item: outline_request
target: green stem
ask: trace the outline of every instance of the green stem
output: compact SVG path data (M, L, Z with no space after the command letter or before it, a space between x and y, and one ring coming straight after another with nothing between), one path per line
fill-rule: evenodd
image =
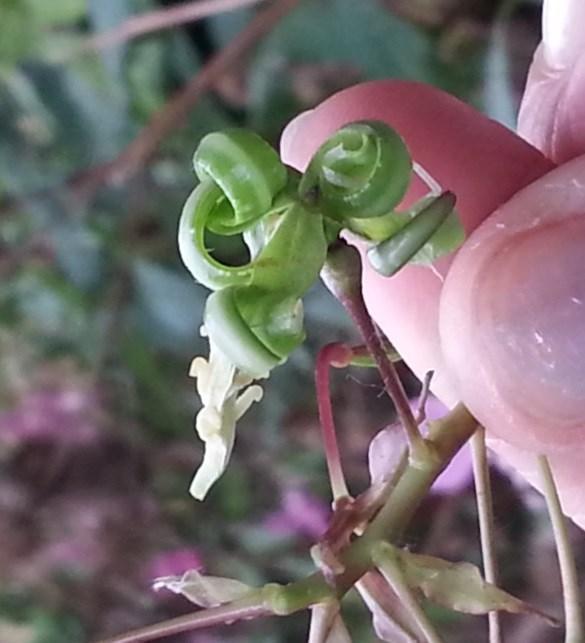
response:
M393 546L387 543L380 543L373 548L372 558L374 563L394 590L404 606L409 612L426 638L427 643L443 643L441 638L405 580L400 565L397 561L395 551Z
M280 597L282 614L290 613L306 608L309 604L326 600L334 594L340 599L372 566L371 551L382 540L393 542L400 540L403 532L435 480L466 441L470 438L477 428L477 422L464 406L460 404L444 418L432 423L429 438L439 458L429 461L424 469L410 461L383 507L361 536L339 555L339 561L346 570L336 578L335 588L331 587L321 573L315 573L307 578L284 587Z
M493 502L485 440L485 429L480 426L471 439L471 445L475 486L483 564L483 568L485 580L494 585L498 584L497 563L495 553ZM489 635L489 643L502 643L502 636L499 614L496 610L488 613Z
M580 602L580 595L575 561L568 532L566 519L563 513L550 465L546 456L540 455L538 460L544 495L549 513L556 545L561 577L565 615L565 643L585 643L585 633Z
M411 462L407 466L384 506L366 529L338 558L346 570L335 579L335 586L331 585L321 572L316 572L304 579L285 586L268 585L259 594L224 605L173 619L102 641L100 643L138 643L176 634L244 619L250 619L270 615L287 615L325 601L339 599L373 566L372 557L373 548L382 540L395 541L399 540L405 528L435 480L457 452L476 430L477 422L463 405L459 405L443 419L432 423L429 438L439 458L430 462L422 469Z

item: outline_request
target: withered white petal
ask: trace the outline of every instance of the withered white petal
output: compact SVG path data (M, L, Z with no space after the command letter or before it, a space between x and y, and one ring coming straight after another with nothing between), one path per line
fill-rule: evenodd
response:
M196 418L195 427L200 438L205 444L204 458L191 483L190 492L193 497L199 500L203 500L211 487L225 471L233 448L235 437L236 423L255 401L259 401L262 396L262 388L257 385L250 386L252 380L246 373L241 373L217 347L210 343L210 356L208 361L201 357L194 358L189 374L197 379L197 389L203 405Z

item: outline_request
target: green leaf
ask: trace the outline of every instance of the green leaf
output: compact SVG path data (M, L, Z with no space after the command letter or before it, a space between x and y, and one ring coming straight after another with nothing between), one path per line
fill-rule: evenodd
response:
M28 54L34 49L36 27L34 13L28 3L17 0L3 0L0 6L0 68L10 66Z
M366 78L381 78L394 77L428 79L427 67L428 57L431 52L430 43L423 34L385 9L375 0L337 0L333 3L320 0L310 0L305 2L278 27L265 42L260 56L277 55L292 61L302 63L333 61L344 62L353 67L358 67Z
M78 221L73 222L69 221L55 225L50 229L50 236L57 263L70 282L82 290L88 290L98 286L103 276L104 256L102 245L99 238L90 227Z
M395 550L398 560L406 581L411 588L417 589L430 601L459 612L471 614L485 614L491 611L500 610L517 614L531 614L538 615L552 625L557 625L556 620L538 609L485 581L477 567L467 562L454 563L435 557L411 553L403 550Z
M41 26L60 26L74 23L80 20L85 16L87 5L86 0L52 0L49 2L41 0L26 0L26 4L28 4L34 12L36 19Z

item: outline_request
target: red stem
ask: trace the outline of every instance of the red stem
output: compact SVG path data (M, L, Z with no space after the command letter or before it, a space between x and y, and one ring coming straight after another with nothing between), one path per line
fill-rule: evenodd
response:
M349 246L344 242L338 242L337 247L330 249L327 261L321 273L322 278L329 289L344 307L361 333L366 346L375 361L387 393L393 402L407 436L411 457L417 459L424 458L427 450L401 382L393 363L388 359L382 339L367 310L361 288L361 267L359 255L356 249Z
M152 625L101 641L98 643L142 643L181 633L223 624L230 624L239 620L246 620L273 614L260 600L257 595L252 598L245 598L223 605L199 611Z
M321 349L317 357L315 371L315 378L318 409L324 447L332 492L335 500L349 495L342 468L340 454L337 439L330 394L330 383L329 372L330 366L344 367L351 361L352 351L350 347L339 343L331 343Z

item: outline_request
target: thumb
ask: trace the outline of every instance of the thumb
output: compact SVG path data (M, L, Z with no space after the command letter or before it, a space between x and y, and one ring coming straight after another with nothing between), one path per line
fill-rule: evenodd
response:
M442 350L451 383L474 415L488 427L494 449L538 487L534 465L536 452L550 456L565 511L585 528L582 488L585 483L585 468L574 464L585 456L585 361L582 356L585 343L585 277L583 271L583 250L585 246L585 155L552 171L519 192L493 214L472 234L455 259L445 281L440 304L439 321Z

